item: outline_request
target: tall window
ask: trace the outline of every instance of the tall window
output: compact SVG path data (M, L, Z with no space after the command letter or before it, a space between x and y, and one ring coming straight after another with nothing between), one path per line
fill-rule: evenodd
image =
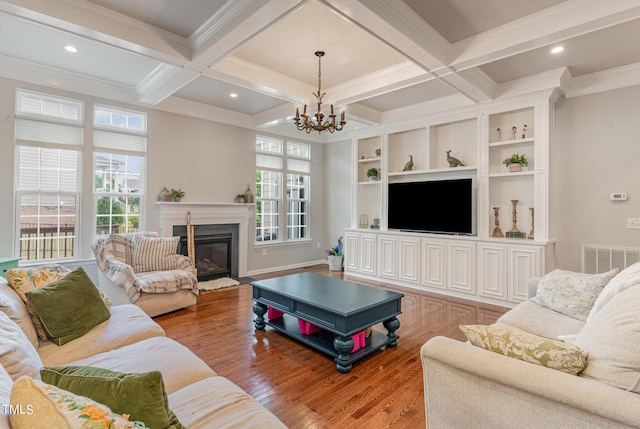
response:
M256 242L264 242L276 240L294 240L305 239L309 237L308 224L310 179L310 146L303 143L287 142L285 155L283 148L284 144L282 140L260 136L256 137ZM283 178L286 179L284 191L287 195L283 194ZM279 233L286 228L286 237Z
M144 166L146 146L146 117L144 113L97 105L94 112L94 157L93 162L94 184L95 218L96 234L122 233L135 232L140 228L141 210L144 193Z
M256 142L256 242L272 241L280 239L279 232L279 226L280 218L279 214L282 188L283 148L282 140L258 136Z
M287 239L291 240L308 238L308 216L309 204L308 197L309 193L310 153L310 145L292 142L287 142Z
M21 90L16 91L15 144L18 170L16 184L16 200L17 232L16 251L23 261L69 258L76 256L77 250L78 210L80 203L79 163L83 144L83 105L81 101Z

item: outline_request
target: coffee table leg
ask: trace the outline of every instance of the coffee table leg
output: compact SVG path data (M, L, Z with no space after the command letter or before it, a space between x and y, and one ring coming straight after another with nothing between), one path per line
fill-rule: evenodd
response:
M389 347L393 347L397 346L397 340L399 337L395 332L400 326L400 321L395 317L387 320L383 322L383 326L387 329L387 336L393 340L393 341L388 344Z
M336 368L339 372L344 373L348 373L352 368L350 354L354 346L354 342L352 338L348 336L336 336L333 343L335 350L340 354L336 359Z
M267 312L267 306L261 303L257 302L253 305L253 311L256 315L255 324L255 328L259 330L264 330L266 326L264 316Z

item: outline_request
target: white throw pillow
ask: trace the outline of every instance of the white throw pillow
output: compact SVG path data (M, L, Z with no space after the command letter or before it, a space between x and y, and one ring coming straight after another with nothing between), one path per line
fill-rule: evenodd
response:
M617 294L633 286L640 284L640 261L624 269L614 277L611 280L605 287L597 298L592 308L587 320L588 320L603 307Z
M136 236L134 240L133 257L133 268L135 272L142 272L157 271L172 270L176 268L176 262L177 248L180 237L154 237Z
M38 379L40 378L39 372L43 364L36 350L19 326L4 313L0 311L0 363L6 370L9 375L14 381L20 376L25 375Z
M608 272L599 274L589 274L557 269L545 275L540 279L535 297L530 298L535 303L578 320L586 321L596 299L608 282L618 273L620 269L616 268Z
M615 387L633 392L640 393L640 286L635 286L617 294L599 311L592 316L580 332L575 342L577 346L588 352L588 363L581 376L597 380Z

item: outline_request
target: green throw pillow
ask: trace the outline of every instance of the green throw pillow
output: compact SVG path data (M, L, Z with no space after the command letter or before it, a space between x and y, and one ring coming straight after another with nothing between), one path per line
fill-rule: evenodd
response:
M78 268L64 277L42 288L33 290L24 294L33 307L43 326L45 333L49 339L58 345L63 345L83 335L97 325L110 317L110 311L100 296L98 290L82 268Z
M554 369L574 375L580 373L587 364L587 353L580 348L574 345L524 332L519 332L494 326L480 325L461 325L460 328L468 339L471 344L502 355Z
M42 367L40 374L43 382L53 385L77 395L85 396L105 405L118 414L128 414L131 421L142 421L149 429L185 429L173 412L169 409L167 395L161 373L157 371L129 374L111 371L107 369L82 366L59 366L57 367Z

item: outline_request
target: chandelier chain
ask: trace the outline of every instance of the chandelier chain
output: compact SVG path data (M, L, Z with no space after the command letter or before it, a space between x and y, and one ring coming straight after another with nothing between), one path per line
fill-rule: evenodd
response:
M321 92L321 58L326 53L323 51L316 51L315 54L318 58L318 92L314 94L317 101L317 112L311 117L307 112L307 104L304 105L304 111L301 118L300 112L297 106L294 120L297 129L309 133L312 131L318 131L319 134L323 131L328 131L332 133L336 131L341 131L346 123L344 119L345 113L343 109L341 112L340 119L337 123L333 104L330 104L330 114L325 116L322 110L322 101L325 94Z

